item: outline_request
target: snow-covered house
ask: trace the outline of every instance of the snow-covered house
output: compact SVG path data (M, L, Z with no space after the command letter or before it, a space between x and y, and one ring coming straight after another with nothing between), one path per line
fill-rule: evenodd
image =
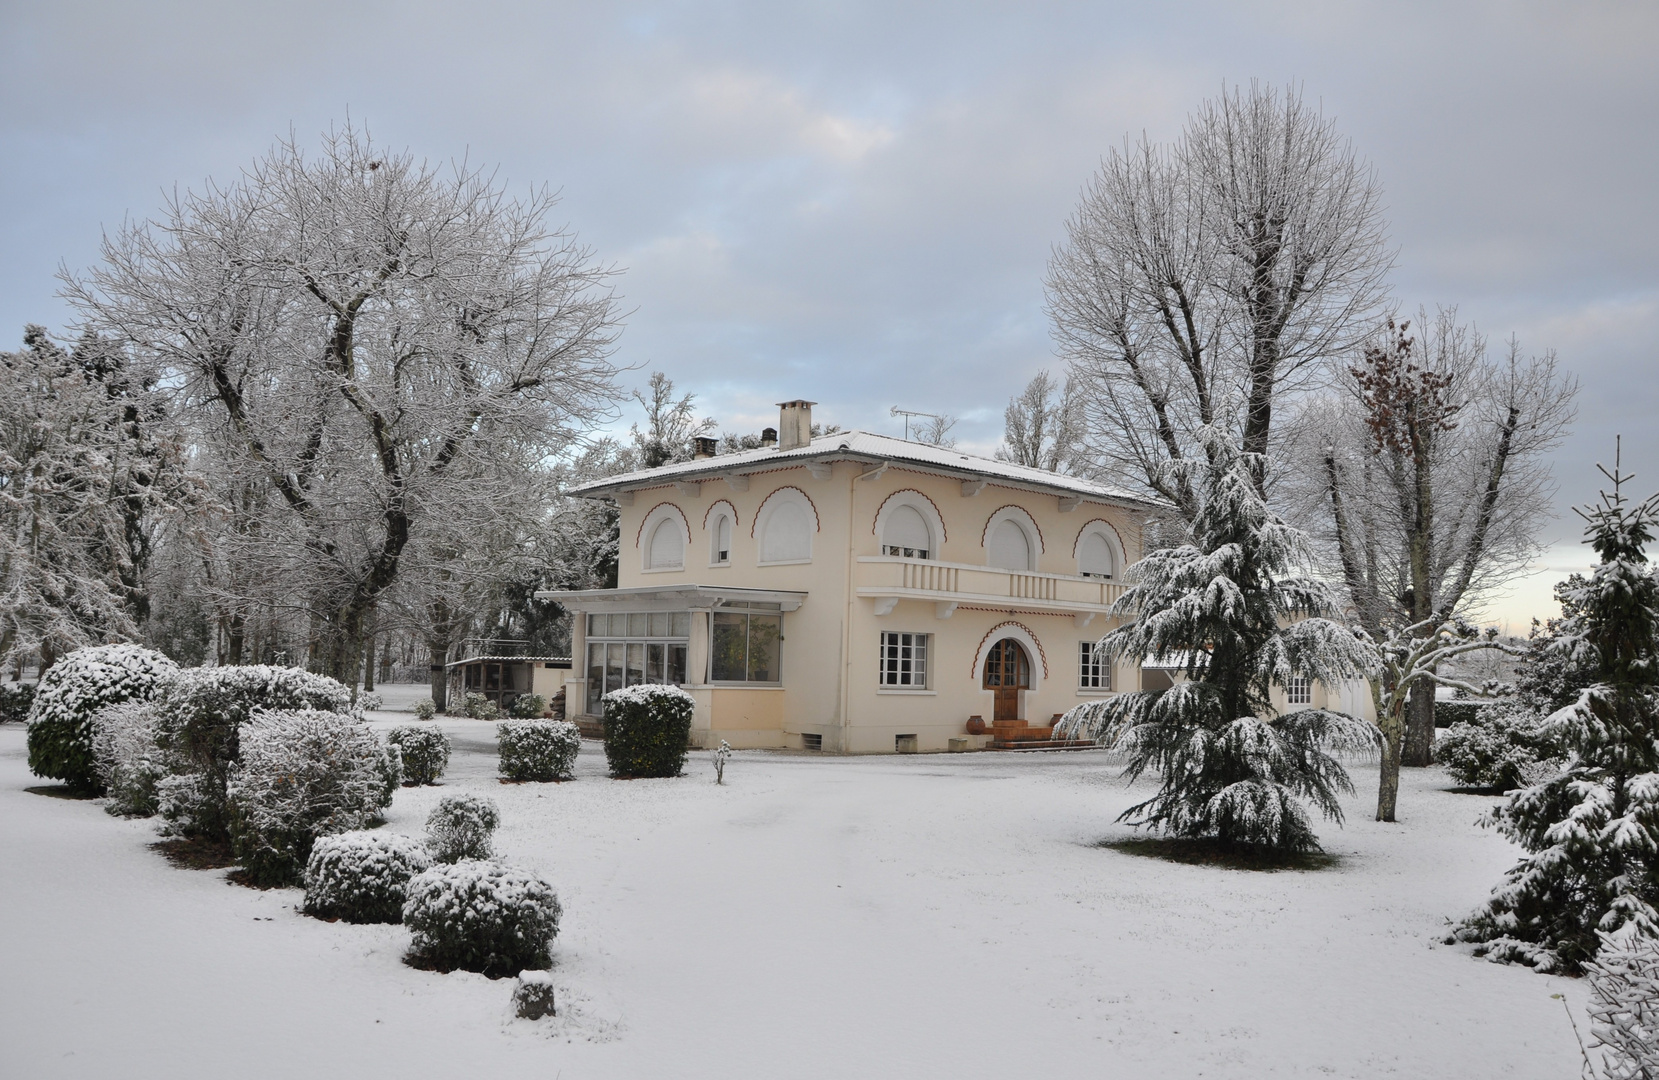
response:
M698 745L819 749L858 753L928 750L1045 739L1054 716L1087 699L1142 686L1140 669L1107 665L1095 656L1094 644L1110 625L1123 568L1140 557L1142 524L1152 503L1088 480L856 430L811 437L811 401L782 403L778 439L758 449L716 456L708 439L695 459L604 479L576 489L578 495L615 500L622 518L617 589L538 593L576 612L567 696L568 715L598 716L604 692L643 681L685 686L697 703L692 737Z

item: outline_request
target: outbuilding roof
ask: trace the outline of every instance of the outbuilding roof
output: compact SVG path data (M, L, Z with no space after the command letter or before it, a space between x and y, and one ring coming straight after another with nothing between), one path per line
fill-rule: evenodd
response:
M713 480L821 461L851 461L877 468L885 464L917 468L970 480L977 479L1058 494L1148 508L1163 508L1161 503L1106 484L1023 465L855 429L817 436L804 446L788 450L770 446L670 464L596 480L571 489L572 494L588 497L604 497L669 483Z

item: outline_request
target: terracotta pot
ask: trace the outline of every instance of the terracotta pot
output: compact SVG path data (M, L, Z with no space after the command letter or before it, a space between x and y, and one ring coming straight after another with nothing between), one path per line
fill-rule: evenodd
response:
M982 716L974 715L969 718L966 723L966 732L971 735L981 735L985 733L987 729Z

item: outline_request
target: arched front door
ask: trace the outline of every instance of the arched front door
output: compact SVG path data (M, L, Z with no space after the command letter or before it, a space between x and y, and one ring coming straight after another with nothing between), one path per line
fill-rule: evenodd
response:
M1031 688L1031 672L1029 658L1020 643L1011 637L995 642L987 654L983 674L983 687L994 692L993 722L1019 720L1019 690Z

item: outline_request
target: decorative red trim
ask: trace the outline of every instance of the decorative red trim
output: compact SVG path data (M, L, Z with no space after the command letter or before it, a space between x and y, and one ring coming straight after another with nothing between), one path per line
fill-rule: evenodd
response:
M702 526L705 532L708 530L708 522L713 509L723 504L730 510L733 518L734 525L739 524L740 520L735 505L725 498L719 498L708 507L702 520Z
M685 529L686 543L691 543L691 534L688 521L682 510L675 503L664 501L655 505L641 518L641 522L636 534L636 549L640 547L643 533L643 527L657 510L665 506L670 507L680 518Z
M751 537L754 537L759 518L766 504L770 501L772 497L784 491L794 491L806 499L812 511L814 518L814 532L821 531L821 524L816 505L808 494L798 487L791 485L784 485L767 494L758 507L756 513L751 520Z
M981 547L986 547L990 525L1002 511L1012 509L1020 512L1037 532L1039 540L1039 554L1046 554L1046 544L1040 527L1031 513L1024 507L1014 503L1001 505L989 515L982 531Z
M879 507L872 521L872 534L875 534L881 515L889 501L897 495L909 492L921 496L933 509L943 534L940 539L941 545L948 541L948 530L944 522L944 516L940 511L937 505L926 493L914 488L902 488L890 493Z
M1046 656L1046 652L1039 638L1030 627L1016 620L1006 620L990 628L981 640L973 655L970 672L971 677L978 679L980 675L980 663L986 644L998 631L1010 626L1017 627L1025 632L1037 647L1043 667L1043 676L1045 680L1049 678L1049 666Z
M1106 526L1118 540L1120 557L1127 562L1127 548L1119 531L1112 522L1106 519L1094 518L1085 523L1079 530L1074 542L1072 556L1074 560L1077 556L1082 537L1089 527L1098 523Z

